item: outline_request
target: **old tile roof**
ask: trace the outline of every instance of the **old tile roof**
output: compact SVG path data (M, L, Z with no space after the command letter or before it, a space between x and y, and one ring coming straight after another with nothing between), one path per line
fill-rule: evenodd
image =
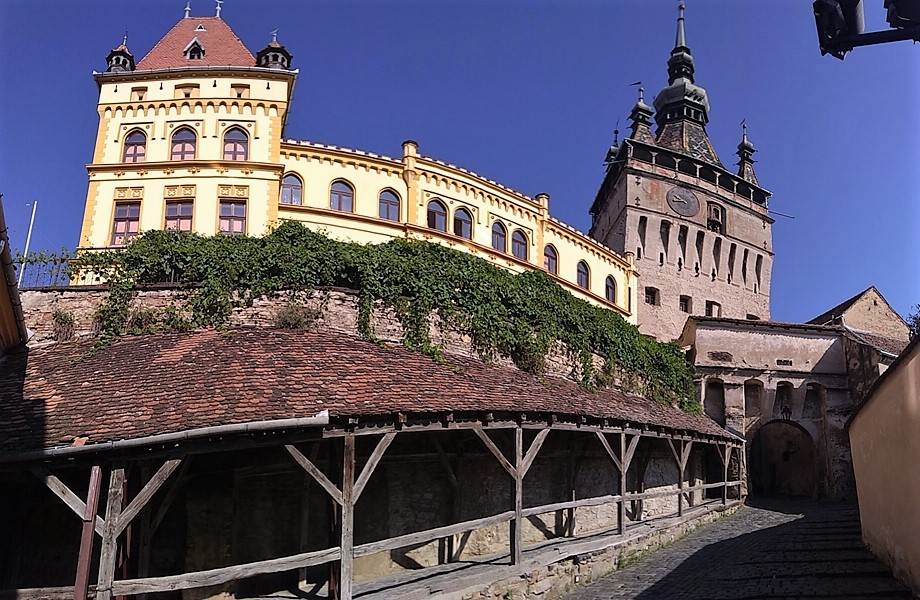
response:
M180 20L150 51L137 65L137 70L169 69L183 67L224 66L252 67L256 65L255 58L224 20L218 17L188 17ZM193 60L186 57L184 52L191 42L197 38L204 50L203 58Z
M866 294L873 290L880 294L873 285L818 316L808 321L810 323L824 325L839 319L854 303Z
M909 341L896 339L869 332L854 329L849 327L845 327L848 333L857 339L890 356L894 357L900 355L903 350L908 346Z
M655 143L659 146L679 152L720 167L722 165L713 147L703 126L692 121L683 120L663 125L660 129Z
M238 329L227 332L203 330L187 333L125 337L94 353L92 341L64 343L9 355L0 364L0 456L37 450L138 438L205 427L267 420L309 417L328 409L331 420L342 417L472 411L521 411L593 416L726 437L732 437L708 417L694 415L611 389L592 394L571 381L553 378L538 379L513 367L489 365L472 358L449 356L445 365L399 346L378 345L343 333L262 329Z

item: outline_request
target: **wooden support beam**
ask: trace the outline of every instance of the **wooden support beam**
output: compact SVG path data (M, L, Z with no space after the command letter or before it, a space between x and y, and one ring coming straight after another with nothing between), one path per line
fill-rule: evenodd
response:
M117 521L115 535L120 535L132 520L133 520L181 463L182 459L174 459L166 461L121 513Z
M548 429L543 429L537 433L526 454L523 459L523 462L519 470L519 472L522 478L526 476L546 438L550 430Z
M516 473L516 470L498 448L481 428L476 428L472 430L483 442L489 450L495 457L501 465L511 477L515 477Z
M92 549L95 536L95 526L97 517L99 495L101 484L101 468L97 466L92 466L85 507L77 565L77 570L75 579L74 600L86 600L88 591L90 571L93 553Z
M329 562L339 558L339 548L336 547L297 555L189 573L150 578L115 581L112 585L112 592L118 596L131 596L144 593L153 593L198 588L221 584L257 575L288 571Z
M728 476L729 466L731 458L732 446L726 444L724 449L723 468L723 479L724 485L722 491L722 504L727 506L728 494Z
M619 493L620 499L618 503L618 535L625 535L625 497L627 493L627 477L628 463L625 459L627 450L626 439L627 434L625 432L620 434L620 456L624 459L621 464L620 473L620 486Z
M117 534L117 527L123 504L125 478L125 469L123 465L118 465L111 471L100 556L96 600L112 600L112 585L114 578L118 553Z
M642 434L636 434L631 439L625 453L625 457L622 461L623 465L623 470L628 471L636 451L639 442Z
M522 506L522 493L524 472L523 463L523 431L520 427L514 430L514 486L512 494L512 504L515 516L511 523L510 538L511 565L520 565L522 560L522 529L523 525Z
M346 435L344 439L343 468L342 486L341 533L340 547L341 551L339 589L339 600L353 600L354 520L355 442L355 435Z
M304 470L312 476L315 481L321 485L337 504L344 505L343 494L322 472L318 467L300 452L297 448L292 445L285 445L285 449ZM351 437L353 443L354 436Z
M183 461L178 473L164 496L156 512L151 519L150 528L150 536L157 530L180 489L185 476L191 464L191 457L186 457Z
M515 515L515 511L507 511L500 514L441 527L360 545L354 548L354 557L360 557L372 554L426 543L444 537L503 523L512 520Z
M367 483L385 452L396 436L396 432L391 432L385 434L378 443L373 452L364 466L354 485L353 498L353 502L357 502Z
M77 515L82 519L86 511L86 504L58 478L42 467L37 467L32 469L32 473L39 479ZM94 530L98 535L102 536L103 528L103 521L101 517L96 516L94 523Z
M605 433L601 431L597 431L595 434L610 459L611 459L618 471L622 471L622 463L613 450L608 441Z

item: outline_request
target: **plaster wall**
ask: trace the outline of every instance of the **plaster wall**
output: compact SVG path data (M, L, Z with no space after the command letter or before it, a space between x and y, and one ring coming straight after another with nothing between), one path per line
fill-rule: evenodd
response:
M909 329L900 316L894 312L885 300L873 287L866 292L856 302L844 311L843 318L847 326L857 330L868 331L906 342L909 338Z
M912 345L912 351L894 370L890 371L850 424L849 430L860 510L863 540L880 559L891 567L895 575L912 588L915 594L920 594L920 490L920 477L916 476L920 453L920 346Z

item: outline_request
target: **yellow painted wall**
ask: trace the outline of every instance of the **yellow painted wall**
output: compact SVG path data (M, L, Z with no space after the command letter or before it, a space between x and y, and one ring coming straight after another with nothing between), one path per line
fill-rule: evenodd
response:
M549 216L548 196L529 197L462 168L420 155L414 141L403 144L403 156L393 158L351 149L280 139L294 74L256 69L213 73L155 72L96 76L100 84L100 126L94 163L88 166L90 185L80 243L81 248L107 247L111 242L115 207L118 201L141 202L140 230L164 229L166 200L194 197L193 231L206 235L218 233L218 200L245 189L248 235L264 235L279 219L297 220L335 239L376 244L398 237L429 240L477 255L514 272L543 268L545 244L552 244L559 254L557 282L581 299L617 310L635 324L636 275L631 256L621 257L594 240ZM223 161L223 132L236 124L249 133L249 161ZM198 137L195 160L170 161L171 134L180 126L192 127ZM121 163L125 137L137 128L148 135L145 163ZM354 211L347 213L330 208L330 188L336 180L345 180L354 190ZM279 204L280 179L293 173L303 182L302 206ZM400 198L399 220L394 222L379 218L379 194L388 189ZM449 211L445 233L427 227L427 206L433 200L440 200ZM453 234L453 214L463 206L473 217L471 240ZM511 255L512 234L518 229L527 236L527 258L522 260ZM492 249L492 226L496 221L506 226L506 251ZM589 290L577 287L576 266L581 259L588 264L591 274ZM605 301L605 280L609 276L616 280L617 296L615 303ZM234 85L249 84L249 98L232 98ZM176 98L176 87L195 86L192 98ZM144 100L137 100L138 88L143 88Z

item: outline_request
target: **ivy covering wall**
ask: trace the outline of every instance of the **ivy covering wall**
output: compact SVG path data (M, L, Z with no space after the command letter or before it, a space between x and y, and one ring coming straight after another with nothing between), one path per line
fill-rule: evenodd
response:
M355 289L359 299L359 334L373 340L372 314L375 303L393 308L404 327L406 347L440 358L440 348L429 338L429 321L435 311L448 327L467 334L481 357L488 362L501 355L510 356L521 369L539 375L549 350L558 342L580 365L581 384L590 390L618 379L622 387L667 405L676 404L688 412L700 412L691 367L677 345L660 343L642 335L616 312L594 306L568 293L540 270L516 275L474 256L431 243L398 239L379 245L363 245L334 241L295 222L285 222L264 237L230 236L204 237L188 233L152 231L140 235L123 250L86 253L80 259L74 277L98 276L109 283L109 295L97 314L102 342L139 330L148 331L177 330L226 324L234 307L245 305L262 296L301 292L328 286ZM138 285L171 282L179 283L181 299L175 308L141 318L129 312L130 299ZM606 358L601 368L594 367L592 353Z

